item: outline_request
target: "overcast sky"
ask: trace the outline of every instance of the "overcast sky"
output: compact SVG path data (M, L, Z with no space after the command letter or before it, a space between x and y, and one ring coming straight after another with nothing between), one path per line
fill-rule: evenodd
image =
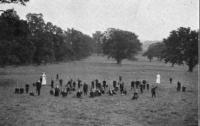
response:
M74 28L81 31L86 34L91 35L97 30L104 31L108 28L117 28L131 31L137 34L140 40L161 40L169 35L170 31L182 26L185 27L190 27L193 29L199 29L199 0L30 0L25 7L19 4L13 5L5 5L7 4L0 5L0 9L14 8L20 16L21 18L25 19L26 14L30 12L33 13L42 13L45 21L49 21L63 29L67 30L67 28Z

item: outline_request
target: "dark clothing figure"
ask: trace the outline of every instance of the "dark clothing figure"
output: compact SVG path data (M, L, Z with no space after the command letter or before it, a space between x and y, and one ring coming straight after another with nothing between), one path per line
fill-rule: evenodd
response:
M81 80L78 80L78 88L82 87L81 86Z
M79 90L76 95L78 97L76 98L81 98L82 94L83 93Z
M51 88L54 88L54 82L55 81L51 80Z
M140 84L140 92L143 93L143 86L144 85Z
M149 89L149 84L146 85L147 89L148 91Z
M60 87L62 87L63 81L61 78L59 81Z
M181 89L181 84L178 80L177 85L177 91L180 91Z
M59 80L59 74L56 74L56 80Z
M140 81L136 81L136 89L138 89L140 84Z
M182 86L182 92L185 92L186 91L186 87L184 86Z
M39 97L40 93L41 87L41 82L36 82L36 91Z
M93 80L91 83L91 89L94 89L94 85L95 85Z
M60 92L60 89L57 87L56 87L54 92L54 96L59 96Z
M42 75L40 78L40 83L42 83Z
M146 80L144 80L143 79L142 84L146 84Z
M143 90L145 90L146 84L142 84L143 88Z
M124 83L120 83L120 93L123 94L124 88Z
M135 88L135 82L133 80L131 83L131 90Z
M24 93L24 88L20 88L19 90L21 95L22 94Z
M97 78L95 81L95 85L97 89L98 87L99 82Z
M29 84L26 84L25 87L26 93L30 92L29 91Z
M19 94L19 88L15 88L15 94Z
M106 81L105 80L101 83L103 83L103 87L105 91L106 85Z
M73 85L74 91L76 88L76 82L74 80Z
M54 95L54 92L51 88L50 93L50 95Z
M174 80L170 77L169 79L170 83L171 84L172 84L172 80Z
M139 97L137 92L134 92L134 94L132 98L132 100L137 100L138 98Z
M72 80L68 81L67 86L68 87L71 89L72 85L72 81L70 81Z
M88 91L88 86L85 82L83 86L83 91L84 95L87 95Z
M151 90L152 98L155 97L156 97L156 91L157 85L156 87L152 87Z
M69 94L68 93L66 89L66 87L65 89L61 91L61 95L64 97L65 97Z
M117 81L113 81L113 87L116 92L118 89L117 85Z

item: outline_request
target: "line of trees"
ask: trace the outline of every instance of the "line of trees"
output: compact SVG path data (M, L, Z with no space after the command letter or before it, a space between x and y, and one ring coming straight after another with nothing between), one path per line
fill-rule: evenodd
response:
M21 20L14 9L8 9L1 14L0 17L0 66L11 65L32 64L51 63L61 61L75 60L79 60L85 58L89 56L93 53L103 54L115 59L119 65L124 58L133 59L137 52L141 50L141 44L136 35L131 32L118 29L110 28L103 32L98 31L93 34L93 38L77 30L73 29L67 29L66 31L55 25L50 22L45 23L44 19L42 14L30 13L26 15L26 20Z
M192 30L189 28L188 28L181 27L176 30L171 31L169 36L162 41L161 43L157 43L150 45L148 49L143 55L146 56L151 61L153 57L156 57L162 60L166 63L171 63L173 67L174 65L175 64L179 64L177 65L186 64L188 67L188 71L191 72L192 72L194 67L198 64L198 37L199 31L193 30Z
M94 41L90 36L86 35L79 31L74 29L69 29L66 31L62 30L59 26L54 25L50 22L45 23L43 19L43 15L41 14L30 13L26 15L27 20L21 20L14 9L10 9L3 12L0 16L0 65L2 66L6 65L19 64L30 64L34 63L38 64L52 62L68 60L72 60L84 58L90 55L93 51Z

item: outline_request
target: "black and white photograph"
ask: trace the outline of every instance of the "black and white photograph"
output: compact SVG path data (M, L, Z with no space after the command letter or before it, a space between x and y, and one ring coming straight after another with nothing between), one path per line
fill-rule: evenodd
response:
M0 126L196 126L200 125L200 110L200 86L198 86L200 79L199 57L200 53L199 35L199 0L0 0Z

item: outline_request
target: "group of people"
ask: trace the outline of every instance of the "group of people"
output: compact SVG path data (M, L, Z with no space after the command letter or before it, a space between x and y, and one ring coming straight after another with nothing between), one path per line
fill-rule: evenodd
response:
M112 81L112 85L109 85L106 80L104 80L101 82L97 79L91 82L91 84L88 84L79 79L77 80L70 79L66 84L63 84L63 79L58 77L60 76L57 74L55 80L51 80L51 85L50 94L56 96L60 96L60 95L64 97L74 92L76 93L76 97L79 98L83 96L81 95L87 96L85 95L89 95L89 97L95 97L100 96L104 94L108 94L110 96L116 95L118 93L122 95L126 95L128 93L123 81L122 76L119 76L119 80L117 81ZM139 89L141 94L146 90L149 91L150 87L150 83L149 85L146 80L142 80L144 81L132 81L130 85L130 89L134 92L133 95L132 99L137 99L139 95ZM156 97L156 90L157 86L153 86L152 85L151 90L152 97Z
M56 78L55 80L51 79L51 85L50 94L56 96L60 96L66 97L66 96L75 92L75 96L78 98L82 98L82 95L86 96L89 95L89 97L95 97L100 96L104 94L108 94L110 96L116 95L118 93L122 95L126 95L128 93L125 86L123 81L122 76L119 76L119 80L117 82L116 80L112 81L112 85L109 85L105 79L101 82L97 79L93 81L92 81L90 85L86 83L79 79L77 80L70 79L66 84L63 84L63 79L59 77L59 74L56 74ZM131 90L133 94L132 98L133 100L138 99L139 95L139 94L143 94L143 93L146 89L147 91L151 90L151 97L154 98L156 97L157 87L158 89L158 84L160 84L160 76L161 75L157 74L156 79L156 84L154 84L150 85L146 80L138 81L131 81L130 86L130 90ZM45 73L43 73L38 81L32 84L36 88L36 93L39 97L41 91L42 85L46 85L47 83L47 78ZM35 95L33 91L29 93L29 83L25 85L25 92L28 93L33 96ZM24 90L23 88L17 88L16 87L15 92L16 93L23 94ZM177 91L181 91L181 84L178 80L177 85ZM186 87L182 86L182 91L186 91ZM171 84L173 79L169 77L170 84Z

